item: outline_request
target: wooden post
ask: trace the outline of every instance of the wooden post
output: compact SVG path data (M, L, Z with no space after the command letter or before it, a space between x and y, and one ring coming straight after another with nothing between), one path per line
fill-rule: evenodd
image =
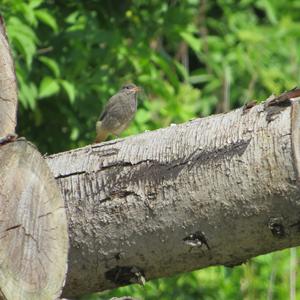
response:
M0 253L0 299L11 300L53 300L59 298L65 279L65 275L67 267L68 239L67 225L64 202L53 176L43 158L35 147L24 139L17 140L14 134L16 122L17 92L13 63L5 32L4 21L0 16L0 149L0 238L1 242Z

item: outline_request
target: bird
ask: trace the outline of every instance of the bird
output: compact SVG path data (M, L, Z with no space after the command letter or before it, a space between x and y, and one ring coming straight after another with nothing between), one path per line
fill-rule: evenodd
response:
M109 99L104 109L100 115L96 124L96 136L95 143L99 143L105 141L109 134L119 135L123 131L127 128L134 117L137 109L137 95L140 89L134 83L130 83L122 86L120 90L114 95Z

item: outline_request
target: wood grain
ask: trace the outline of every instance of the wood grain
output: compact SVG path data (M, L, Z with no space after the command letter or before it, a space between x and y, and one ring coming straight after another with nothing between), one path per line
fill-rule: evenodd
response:
M47 165L35 147L25 141L16 141L0 146L0 201L1 205L0 214L0 239L1 243L0 252L0 289L3 299L14 300L54 300L59 296L64 282L67 264L68 239L66 218L63 200L55 181Z

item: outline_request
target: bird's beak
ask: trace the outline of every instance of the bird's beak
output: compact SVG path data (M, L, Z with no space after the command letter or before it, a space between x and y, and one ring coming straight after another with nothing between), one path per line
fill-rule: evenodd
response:
M136 93L140 91L140 88L139 87L135 87L131 89L130 90L130 91Z

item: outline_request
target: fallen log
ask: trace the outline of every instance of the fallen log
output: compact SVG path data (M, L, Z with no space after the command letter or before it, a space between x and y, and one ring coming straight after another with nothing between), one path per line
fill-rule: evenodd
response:
M292 101L289 97L270 99L264 104L246 106L228 113L195 120L180 125L141 134L124 139L115 140L49 156L46 159L60 188L66 203L70 241L69 266L63 295L70 297L152 279L215 265L235 266L255 256L300 244L299 141L300 133L299 101ZM299 96L299 90L291 96Z

